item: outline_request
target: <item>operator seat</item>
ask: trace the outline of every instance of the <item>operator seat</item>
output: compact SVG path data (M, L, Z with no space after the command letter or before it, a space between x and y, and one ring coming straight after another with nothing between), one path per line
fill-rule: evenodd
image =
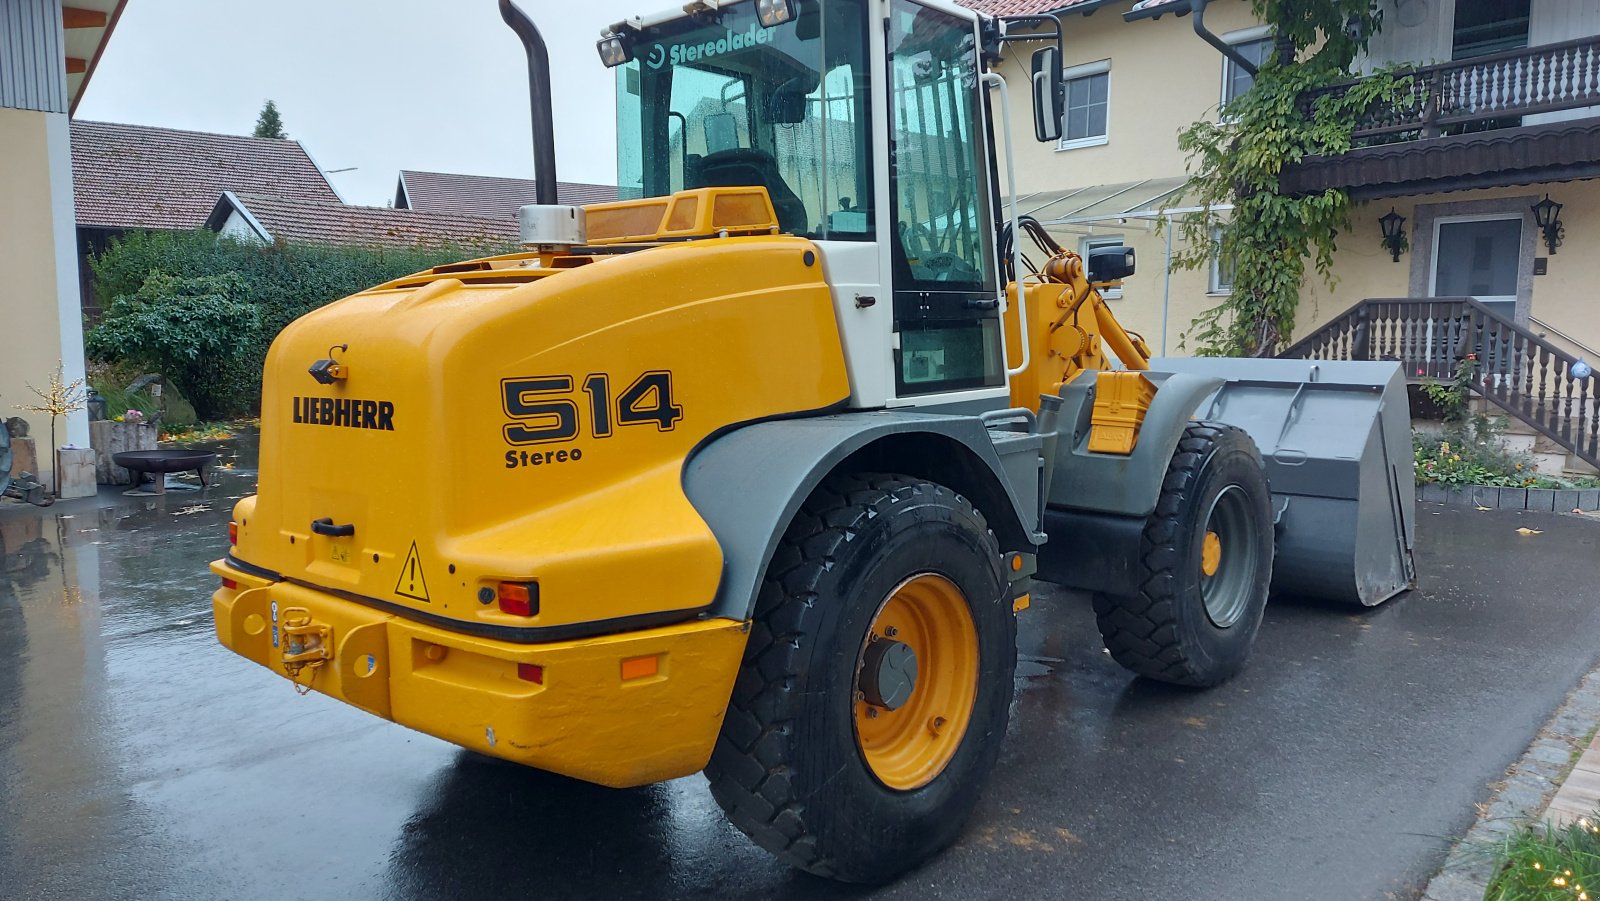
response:
M764 150L753 148L735 148L715 152L690 162L687 184L689 188L759 186L765 187L773 205L781 231L793 234L804 234L810 231L807 212L803 203L783 179L775 158Z

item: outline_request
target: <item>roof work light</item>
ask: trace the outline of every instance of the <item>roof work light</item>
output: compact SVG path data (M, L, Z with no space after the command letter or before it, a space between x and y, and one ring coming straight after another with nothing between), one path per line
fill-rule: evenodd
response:
M756 0L758 20L763 27L770 28L794 20L795 12L793 0Z
M597 49L602 62L606 67L611 68L625 64L633 59L632 42L625 34L606 34L597 44Z

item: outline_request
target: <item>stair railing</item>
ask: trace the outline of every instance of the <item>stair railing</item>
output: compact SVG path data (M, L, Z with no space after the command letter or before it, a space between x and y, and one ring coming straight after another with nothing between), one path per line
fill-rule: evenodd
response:
M1477 362L1474 391L1589 464L1600 467L1600 420L1596 414L1600 376L1591 370L1580 377L1573 374L1578 358L1470 297L1438 298L1384 298L1363 300L1287 348L1279 357L1324 360L1391 360L1400 362L1410 381L1452 381L1462 360L1471 355Z

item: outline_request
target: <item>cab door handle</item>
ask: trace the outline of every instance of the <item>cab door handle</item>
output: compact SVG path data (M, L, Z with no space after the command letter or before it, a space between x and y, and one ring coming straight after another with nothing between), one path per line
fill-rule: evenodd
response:
M354 523L334 524L331 517L324 517L312 521L311 528L314 533L328 537L349 537L355 535L355 528Z

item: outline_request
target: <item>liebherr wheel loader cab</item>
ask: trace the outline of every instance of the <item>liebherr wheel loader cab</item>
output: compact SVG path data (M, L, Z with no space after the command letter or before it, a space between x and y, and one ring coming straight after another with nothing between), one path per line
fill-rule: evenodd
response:
M529 46L541 203L521 211L525 253L438 267L336 302L293 323L275 340L265 368L259 494L239 502L213 605L221 643L297 684L479 752L617 787L704 771L732 822L788 863L840 879L879 882L917 865L955 839L1000 748L1014 679L1016 622L1035 576L1092 592L1100 628L1115 659L1146 676L1191 685L1216 684L1243 665L1271 586L1375 604L1412 583L1405 397L1394 365L1166 361L1153 370L1143 341L1119 327L1096 289L1133 274L1132 252L1119 248L1080 259L1016 212L996 176L1012 106L1026 97L986 70L1009 26L935 0L724 0L614 25L599 46L617 81L619 201L580 209L556 205L544 46L532 24L504 0L500 8ZM1059 130L1059 48L1045 47L1032 108L1041 140ZM1017 265L1026 235L1048 261L1031 273Z

